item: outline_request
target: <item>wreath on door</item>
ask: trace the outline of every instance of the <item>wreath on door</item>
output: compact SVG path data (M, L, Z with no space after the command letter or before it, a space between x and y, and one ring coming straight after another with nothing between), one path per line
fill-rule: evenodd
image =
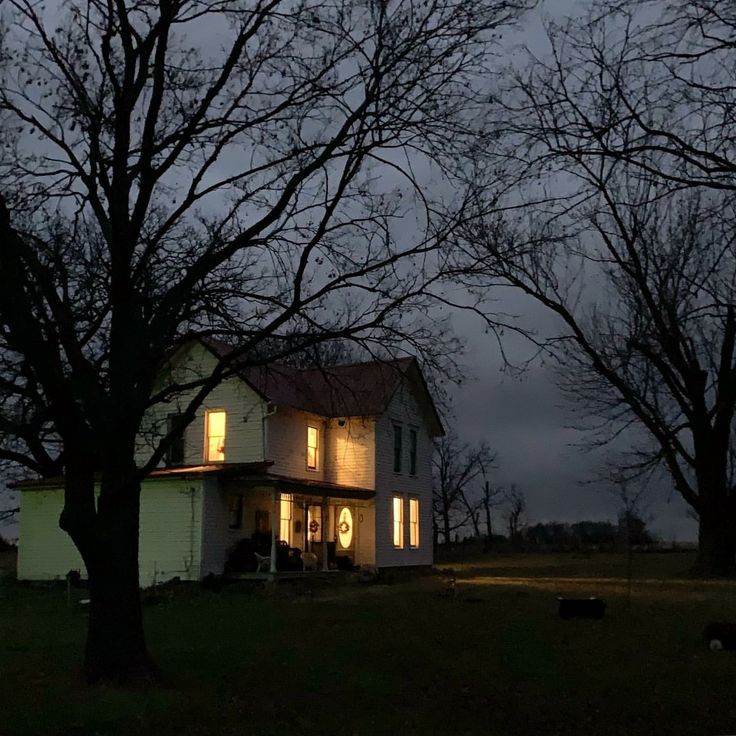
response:
M347 521L343 519L339 524L338 529L340 534L347 534L350 530L350 525Z
M312 534L316 534L318 532L319 528L319 522L316 520L312 520L309 524L309 530Z

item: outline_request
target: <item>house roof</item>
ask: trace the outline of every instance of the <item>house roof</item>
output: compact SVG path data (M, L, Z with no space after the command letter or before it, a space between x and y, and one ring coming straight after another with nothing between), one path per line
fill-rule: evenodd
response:
M327 417L356 416L378 416L384 413L401 383L409 385L425 414L431 433L435 436L445 434L440 418L417 361L413 356L385 361L374 361L307 369L300 369L282 364L263 366L242 366L237 373L262 397L278 406L286 406ZM232 350L232 346L209 338L201 341L220 358Z

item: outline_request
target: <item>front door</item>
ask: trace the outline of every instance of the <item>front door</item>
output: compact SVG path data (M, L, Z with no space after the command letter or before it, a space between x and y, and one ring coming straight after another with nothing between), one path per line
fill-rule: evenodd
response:
M354 523L355 515L353 509L347 506L337 506L337 536L337 555L348 555L353 562L355 558L354 554L355 544L355 530Z

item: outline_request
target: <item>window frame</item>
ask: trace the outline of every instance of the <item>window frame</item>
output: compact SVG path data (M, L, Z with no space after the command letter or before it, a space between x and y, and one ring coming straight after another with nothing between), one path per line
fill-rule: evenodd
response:
M279 500L279 540L287 542L291 547L292 541L293 498L293 494L281 493ZM284 508L288 509L288 516L284 516ZM286 530L286 536L283 535Z
M185 436L186 428L182 420L183 414L180 412L173 412L166 415L166 429L167 435L176 430L179 434L174 437L165 454L164 461L166 467L176 467L184 465L186 455ZM180 459L177 463L174 457L174 450L178 450Z
M413 477L417 477L418 459L418 429L415 427L409 427L409 475Z
M230 495L228 507L228 529L233 530L243 529L243 518L244 502L243 493L232 493ZM233 514L235 514L235 522L233 522Z
M227 454L227 423L228 413L226 409L218 408L220 409L206 409L205 414L204 441L204 462L207 464L226 462ZM224 414L224 422L221 449L222 459L210 459L210 416L219 413Z
M319 468L320 434L319 425L307 423L306 454L306 470L313 472L317 472ZM310 439L310 431L312 428L315 432L315 436L316 438L314 448L314 466L310 466L309 457L310 459L310 451L311 447L309 443Z
M409 513L408 517L409 529L409 549L418 549L420 545L420 500L418 496L409 496L408 499ZM416 509L416 519L412 520L412 509L413 505Z
M405 538L404 529L405 521L404 508L405 500L404 496L397 494L392 494L392 540L394 549L404 549L405 545ZM397 509L399 512L399 519L397 520L396 515ZM397 541L397 530L398 532L398 544Z
M403 465L403 425L398 422L393 422L393 472L396 474L401 474Z

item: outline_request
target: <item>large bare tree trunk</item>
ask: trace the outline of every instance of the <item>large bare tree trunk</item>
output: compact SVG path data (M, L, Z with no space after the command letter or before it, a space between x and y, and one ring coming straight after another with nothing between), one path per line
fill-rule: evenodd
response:
M158 672L147 650L143 627L139 583L139 536L140 482L130 468L104 474L97 509L94 500L94 479L91 462L81 459L82 467L67 473L65 508L59 524L69 534L84 560L88 575L90 604L84 667L87 680L93 683L102 681L120 683L154 679Z
M88 680L94 682L101 680L127 682L138 679L150 679L156 675L156 669L147 651L143 626L139 584L138 543L138 529L140 498L140 483L134 481L118 488L115 497L100 505L96 527L96 542L88 567L90 591L90 609L85 661L85 669Z
M736 515L726 512L720 513L716 510L701 511L699 523L699 547L694 569L697 574L732 577L736 575Z

